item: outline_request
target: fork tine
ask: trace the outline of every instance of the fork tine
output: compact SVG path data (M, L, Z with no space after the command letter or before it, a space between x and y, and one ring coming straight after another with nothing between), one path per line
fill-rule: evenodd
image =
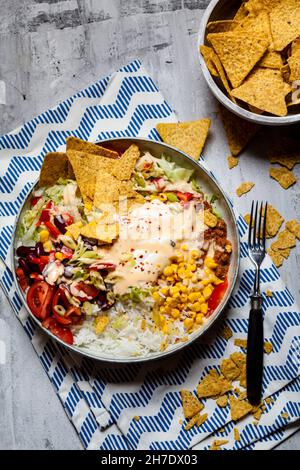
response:
M254 202L255 201L252 201L250 217L249 227L248 232L248 245L250 249L251 247L251 236L252 232L253 218Z
M266 226L267 214L268 206L268 202L266 202L264 214L263 232L263 238L262 243L264 251L265 251L266 245Z
M258 231L257 238L258 236L258 246L261 247L262 247L262 227L263 209L263 204L261 201L259 213Z
M254 223L253 232L253 237L252 235L253 242L252 246L255 247L256 245L257 223L258 207L258 202L256 202L255 209Z

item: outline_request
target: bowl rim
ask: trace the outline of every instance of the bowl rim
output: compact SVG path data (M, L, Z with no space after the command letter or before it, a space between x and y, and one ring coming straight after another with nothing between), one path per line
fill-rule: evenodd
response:
M212 319L190 337L188 341L179 343L170 350L156 352L148 356L120 357L111 357L97 355L97 354L66 343L42 326L41 322L35 317L29 308L24 294L20 287L16 274L16 259L15 250L17 235L17 229L20 217L25 206L32 192L38 183L38 178L28 192L23 202L18 211L14 224L12 236L12 242L11 259L13 270L13 276L17 292L23 304L30 316L42 331L43 331L54 340L72 352L77 354L103 363L112 364L118 364L141 363L155 361L163 359L179 352L192 344L207 332L219 318L223 312L231 296L237 281L240 263L240 242L238 226L235 214L233 210L232 204L229 198L210 171L205 168L200 162L194 159L182 151L168 144L146 138L132 137L119 137L117 138L110 138L103 140L93 142L96 144L107 144L122 141L129 141L138 145L139 142L145 144L150 143L155 145L158 144L177 153L179 157L190 162L193 166L198 167L205 173L206 177L216 185L221 194L229 212L233 223L233 233L236 241L235 252L236 261L231 283L228 287L226 294L217 308L217 312L213 314Z
M300 113L293 115L289 115L281 117L277 116L265 116L254 113L232 102L216 83L209 71L202 55L200 52L200 46L205 45L206 33L206 29L212 13L215 8L220 1L221 0L212 0L207 7L200 22L200 26L198 34L197 47L197 51L201 69L207 84L209 88L218 101L226 107L230 111L242 118L257 124L273 126L281 126L293 124L300 122Z

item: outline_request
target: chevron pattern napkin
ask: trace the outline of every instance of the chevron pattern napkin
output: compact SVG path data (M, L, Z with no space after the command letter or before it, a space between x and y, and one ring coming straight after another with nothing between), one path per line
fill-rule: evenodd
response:
M216 436L228 439L224 449L267 449L273 447L298 429L300 416L299 392L300 388L300 311L271 261L267 258L262 271L262 291L273 290L273 297L264 297L265 338L273 344L273 352L265 357L264 380L264 397L272 396L273 402L268 405L258 424L254 426L252 416L235 425L231 420L229 408L218 408L212 400L207 402L208 420L199 428L194 428L188 432L184 430L179 392L181 388L195 389L200 378L212 367L217 367L223 357L227 357L236 349L233 344L233 338L246 338L249 307L248 302L254 274L247 257L246 231L247 227L243 219L237 215L241 242L241 268L238 282L221 323L217 324L204 339L169 359L142 366L137 364L120 367L107 367L72 353L47 337L29 317L16 292L11 272L10 247L13 224L19 208L37 177L44 155L48 152L62 149L68 136L72 135L91 141L123 136L141 136L159 140L155 127L157 122L177 122L176 117L139 61L134 61L111 76L96 83L30 121L11 133L0 137L1 178L0 227L1 286L15 313L22 324L64 408L80 437L85 448L90 449L207 449ZM234 337L227 342L217 333L226 325L234 332ZM242 440L234 441L233 427L238 427Z

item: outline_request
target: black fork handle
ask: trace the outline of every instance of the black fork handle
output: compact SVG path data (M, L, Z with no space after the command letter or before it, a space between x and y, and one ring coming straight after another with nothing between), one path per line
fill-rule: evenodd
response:
M251 405L255 406L259 404L261 400L263 369L263 344L264 340L263 327L263 323L262 300L261 296L252 296L251 303L252 307L250 312L248 329L247 350L247 397Z

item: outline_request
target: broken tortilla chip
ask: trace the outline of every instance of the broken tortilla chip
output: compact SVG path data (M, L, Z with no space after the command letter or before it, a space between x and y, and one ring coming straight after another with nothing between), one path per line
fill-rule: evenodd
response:
M255 185L254 183L250 182L245 182L241 184L240 184L236 190L236 193L238 197L240 197L250 191Z
M240 441L241 439L240 435L239 430L238 428L234 428L234 440L236 441Z
M180 391L181 399L182 400L183 412L186 419L192 418L194 416L198 413L203 409L203 405L194 394L189 391L184 389Z
M269 45L269 41L264 34L248 31L237 31L235 30L230 32L209 34L207 37L208 41L211 43L221 62L234 89L235 88L239 87L253 68L262 57L266 51Z
M235 21L240 21L247 17L248 13L249 13L247 9L246 8L246 2L243 2L237 11L233 19Z
M238 339L238 338L234 340L234 345L245 349L247 348L247 340L245 339Z
M207 420L208 414L206 413L203 414L198 417L196 424L198 428L199 427Z
M173 146L193 157L195 160L199 159L207 138L211 122L210 119L200 119L202 120L174 123L162 123L157 125L157 130L164 142Z
M97 144L85 141L73 136L67 137L66 146L67 152L70 150L81 151L79 152L84 152L110 158L117 159L120 155L115 151L107 149Z
M240 370L232 360L233 359L228 358L223 360L220 367L221 373L225 376L227 380L232 381L236 380L239 376L240 374Z
M112 174L121 181L130 179L135 167L136 162L140 155L140 150L136 144L132 144L121 156L116 162L112 170Z
M229 147L231 152L234 157L238 156L256 134L261 126L257 124L242 119L228 110L224 106L220 105L219 108L222 121L227 137Z
M220 333L220 336L226 340L227 342L233 335L233 333L230 327L228 326L224 326Z
M279 52L273 51L267 51L260 61L258 65L258 66L268 68L280 70L283 66L283 61L281 56Z
M274 251L287 249L292 248L296 246L296 239L295 235L288 230L287 231L286 229L279 233L279 234L276 241L271 244L271 249Z
M289 81L292 82L300 80L300 58L292 55L288 60L288 64L290 69L290 74Z
M281 0L248 0L245 5L246 10L252 15L257 15L262 11L270 12Z
M266 354L270 354L273 350L273 346L271 342L264 342L264 350Z
M274 179L285 189L287 189L295 183L297 182L297 178L295 176L291 171L286 168L277 168L271 167L269 171L270 176Z
M298 0L281 0L270 12L270 19L271 31L273 39L274 50L281 51L294 40L300 36L300 5Z
M228 402L228 396L226 395L224 395L220 397L216 400L216 404L220 407L222 408L227 406Z
M264 111L277 116L283 116L287 115L287 107L285 99L286 95L291 91L291 86L284 82L281 73L277 70L267 68L257 67L246 79L242 85L232 91L233 96L243 101Z
M284 219L278 211L270 204L268 204L267 215L266 226L266 230L267 238L271 238L275 236L278 232L281 226L284 221Z
M117 238L119 234L119 226L117 223L113 224L104 224L98 223L94 220L89 223L83 227L82 227L80 232L82 236L95 239L104 244L109 244L113 242L113 240Z
M216 396L224 394L231 390L232 387L230 382L220 376L215 370L211 370L199 383L197 389L197 393L199 398Z
M298 240L300 240L300 223L296 220L294 219L287 222L286 223L286 229L288 230L297 237Z
M230 403L231 419L234 421L238 421L252 411L252 407L249 403L244 400L239 400L232 396L230 398Z
M52 186L58 182L59 178L68 178L68 161L66 153L56 152L52 152L45 155L43 163L40 174L39 183L39 187L45 187Z
M277 163L291 170L292 170L295 165L300 162L300 148L299 141L295 139L285 138L275 139L274 143L269 150L268 157L271 163Z

